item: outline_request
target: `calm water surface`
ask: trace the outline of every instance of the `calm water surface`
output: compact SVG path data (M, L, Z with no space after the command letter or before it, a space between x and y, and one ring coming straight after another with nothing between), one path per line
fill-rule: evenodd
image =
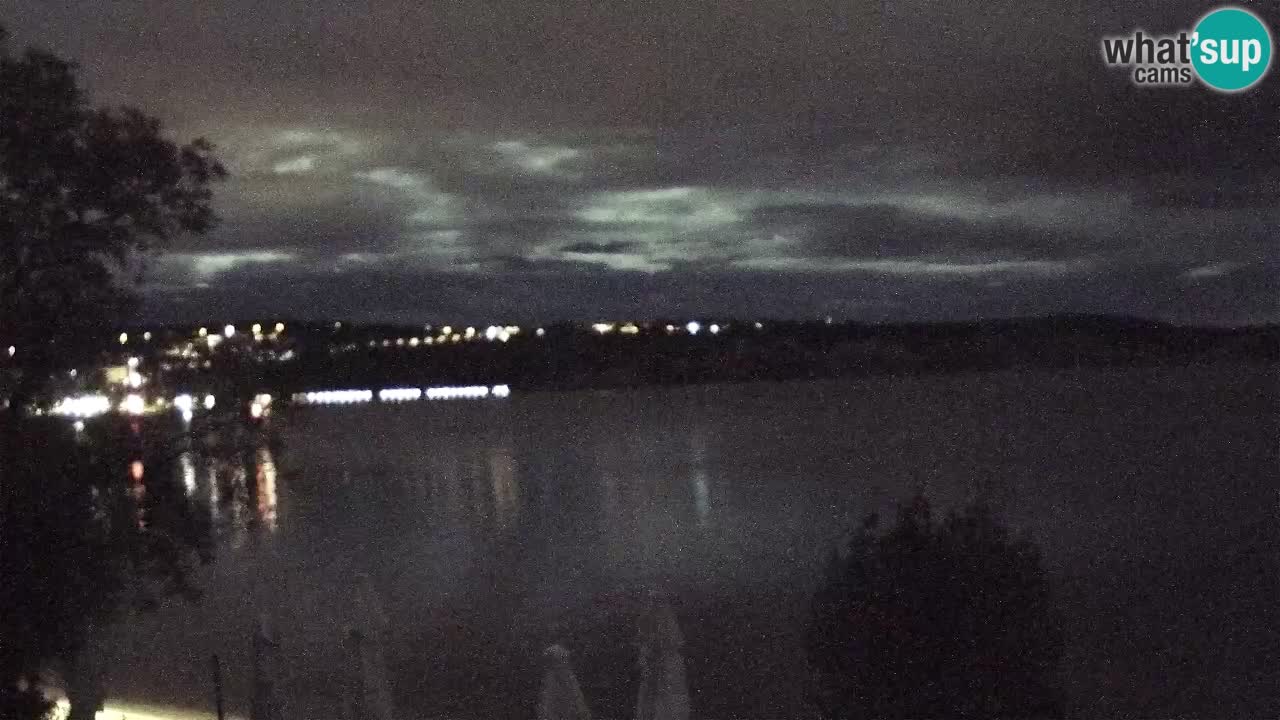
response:
M224 657L232 708L246 706L251 626L267 612L281 635L294 717L334 717L343 676L342 629L353 617L352 589L362 581L376 587L390 625L382 640L397 705L403 717L532 717L539 676L537 654L551 641L568 645L596 717L628 717L635 694L634 619L642 591L657 586L672 592L684 630L694 708L699 718L803 717L806 680L801 643L807 598L825 554L855 520L922 491L943 509L983 496L1018 530L1041 544L1072 619L1067 675L1073 715L1275 715L1277 708L1277 430L1277 385L1269 368L1226 365L1171 369L1006 372L933 377L526 395L508 399L293 409L278 418L284 449L260 452L259 491L254 493L194 462L186 469L192 491L232 497L213 505L223 537L217 562L203 574L207 597L198 607L171 603L152 615L133 618L111 632L113 695L154 704L209 710L209 653Z

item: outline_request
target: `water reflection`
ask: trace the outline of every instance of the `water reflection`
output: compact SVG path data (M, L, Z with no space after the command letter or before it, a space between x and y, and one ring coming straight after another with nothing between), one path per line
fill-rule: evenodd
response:
M515 463L509 446L494 447L489 451L488 458L489 472L492 483L496 522L500 528L507 528L515 519L519 510L519 491L515 476Z
M270 449L264 446L258 449L257 456L256 488L258 519L266 527L269 532L274 532L277 528L277 470Z
M195 464L191 450L184 450L179 456L179 466L182 480L185 491L188 497L192 496L196 489L197 485Z
M224 449L198 446L188 447L177 455L173 481L179 482L185 496L207 506L208 516L215 530L226 537L233 548L240 548L256 526L274 534L278 525L278 472L272 451L267 444L256 447L241 448L239 452L228 452ZM130 470L136 490L142 487L141 479L144 469L140 461L134 463Z
M708 485L708 476L706 468L706 444L705 437L699 432L695 432L690 435L691 479L695 511L699 526L705 527L710 513L710 493Z

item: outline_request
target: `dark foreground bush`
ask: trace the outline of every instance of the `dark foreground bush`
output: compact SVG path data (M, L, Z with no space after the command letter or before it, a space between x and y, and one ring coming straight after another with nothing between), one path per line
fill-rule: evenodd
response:
M936 522L925 500L919 498L898 510L897 525L877 534L877 518L871 515L856 532L845 552L832 557L827 582L815 595L807 653L818 676L819 704L825 718L1054 718L1062 716L1063 700L1058 678L1063 637L1051 601L1050 586L1034 546L1013 540L985 508L975 507Z

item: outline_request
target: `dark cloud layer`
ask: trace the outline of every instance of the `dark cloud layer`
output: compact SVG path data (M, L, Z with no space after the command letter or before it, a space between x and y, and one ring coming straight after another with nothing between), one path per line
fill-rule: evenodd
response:
M213 0L193 6L149 0L31 3L0 0L0 18L19 44L39 44L79 60L95 100L136 103L161 115L180 136L207 135L220 145L235 175L218 195L224 224L209 237L183 240L150 266L147 313L158 317L263 314L409 319L484 315L570 317L704 313L909 318L1089 311L1148 314L1214 323L1280 320L1274 280L1280 257L1274 237L1280 206L1280 83L1273 75L1247 94L1219 95L1203 88L1139 89L1100 61L1098 43L1103 34L1187 29L1208 7L1179 0L1150 4L892 0L888 2L655 0L608 5L582 0L354 4L335 0ZM1273 25L1280 17L1272 6L1252 6Z

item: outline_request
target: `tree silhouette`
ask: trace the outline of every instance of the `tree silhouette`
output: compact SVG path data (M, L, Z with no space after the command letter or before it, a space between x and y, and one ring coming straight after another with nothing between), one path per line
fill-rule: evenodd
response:
M935 522L926 501L921 498L899 508L896 526L877 535L877 517L871 515L855 533L845 554L832 557L826 584L815 595L807 652L818 677L820 708L826 718L1052 718L1062 716L1062 693L1057 680L1063 638L1052 603L1049 583L1033 545L1014 541L984 506L973 507Z
M14 58L3 47L5 32L0 27L0 361L5 363L8 391L17 395L11 405L18 409L53 371L71 366L100 344L113 319L132 301L130 287L146 251L183 232L204 233L212 226L211 184L227 174L207 142L201 139L180 147L162 136L160 121L134 108L96 109L89 105L77 81L74 65L47 52L31 49Z
M185 493L174 489L171 466L175 451L168 443L116 418L95 422L77 435L66 422L23 414L30 400L43 390L54 373L88 360L132 298L132 282L148 250L183 232L203 233L212 226L211 184L226 175L208 143L199 140L180 147L162 137L160 121L135 109L94 109L87 104L71 63L34 49L14 58L4 47L5 32L0 27L0 399L8 403L8 412L0 412L0 673L0 718L39 718L48 706L39 690L43 670L71 670L87 629L129 603L147 604L157 593L195 594L186 578L195 557L208 559L207 530ZM73 717L92 717L92 708L73 706Z

